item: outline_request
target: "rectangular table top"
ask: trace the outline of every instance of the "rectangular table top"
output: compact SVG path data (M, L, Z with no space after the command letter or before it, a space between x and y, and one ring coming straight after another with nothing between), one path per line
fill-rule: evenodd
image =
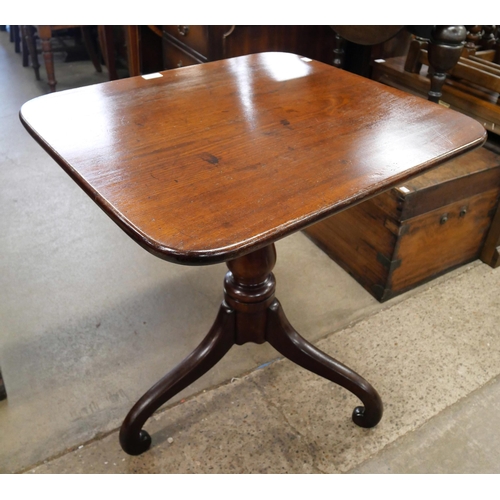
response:
M27 102L20 111L21 122L41 145L121 228L151 253L170 261L187 264L207 264L229 260L264 246L395 185L450 158L482 144L487 136L483 127L473 119L433 103L308 58L286 53L261 53L163 72L149 78L135 77L46 95Z

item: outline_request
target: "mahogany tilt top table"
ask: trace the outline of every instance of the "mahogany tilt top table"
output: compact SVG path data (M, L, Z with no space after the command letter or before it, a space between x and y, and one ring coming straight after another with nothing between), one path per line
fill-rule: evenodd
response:
M33 99L21 107L20 118L27 130L80 187L133 239L151 253L170 262L193 265L227 262L223 301L212 328L200 345L135 404L121 426L120 441L125 452L138 455L149 448L152 439L142 427L156 409L215 365L234 344L269 342L283 355L303 367L338 384L355 394L364 404L354 409L353 422L362 427L374 427L382 418L382 402L377 392L365 379L307 342L290 326L275 295L275 281L272 271L276 258L274 242L313 223L387 189L442 162L482 144L487 137L484 128L474 120L443 107L310 59L287 53L261 53L56 93Z

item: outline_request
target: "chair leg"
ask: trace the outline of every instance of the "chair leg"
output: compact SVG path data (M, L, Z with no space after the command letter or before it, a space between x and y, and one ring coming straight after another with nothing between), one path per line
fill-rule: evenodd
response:
M57 82L55 78L55 74L54 61L51 43L52 31L49 26L38 26L38 35L41 41L42 48L42 52L44 60L47 76L48 84L51 92L55 92Z
M21 44L22 62L22 66L24 67L28 67L29 63L29 53L27 41L26 26L22 25L20 27Z
M30 25L28 26L24 26L25 32L25 37L26 43L28 50L29 58L31 59L31 63L35 73L36 79L40 81L40 76L39 69L40 65L38 59L36 44L35 39L35 28Z
M97 72L103 72L96 52L94 46L90 32L88 26L82 26L81 29L82 34L85 46L93 64Z
M20 47L20 32L19 27L18 25L14 25L10 27L13 33L13 34L15 50L16 53L20 53L21 48Z

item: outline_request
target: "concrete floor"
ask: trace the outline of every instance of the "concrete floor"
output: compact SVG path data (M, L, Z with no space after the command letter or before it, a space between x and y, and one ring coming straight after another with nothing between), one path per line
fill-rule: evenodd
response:
M383 305L380 304L300 233L278 242L277 293L291 322L304 337L366 377L379 390L385 405L384 417L376 429L358 429L349 418L357 399L346 391L279 358L269 345L235 347L214 369L162 408L145 426L154 439L152 449L140 457L129 457L120 450L117 434L120 422L140 395L198 345L214 319L221 297L225 266L190 268L166 263L145 252L110 221L24 130L17 117L20 106L29 99L48 93L45 78L37 83L32 68L23 68L6 32L0 32L0 193L2 217L0 221L0 363L9 397L0 404L0 472L59 473L492 473L500 472L500 430L495 416L500 407L500 273L477 261ZM106 73L96 74L90 62L66 63L56 60L58 90L106 81Z

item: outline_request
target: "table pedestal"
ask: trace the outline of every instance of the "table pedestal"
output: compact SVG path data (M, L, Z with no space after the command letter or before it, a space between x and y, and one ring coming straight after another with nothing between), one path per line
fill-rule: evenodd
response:
M148 449L151 443L151 436L142 428L146 421L158 408L209 370L225 355L234 344L241 345L247 342L263 343L268 342L281 354L300 366L345 388L358 397L364 405L355 408L352 416L353 422L359 426L367 428L375 426L381 419L383 410L382 401L374 388L358 374L316 348L299 335L289 323L275 294L275 280L272 270L276 261L275 245L273 244L226 263L229 269L224 282L224 298L213 326L199 346L176 367L145 393L133 407L123 422L120 432L120 442L124 451L131 455L139 455Z

